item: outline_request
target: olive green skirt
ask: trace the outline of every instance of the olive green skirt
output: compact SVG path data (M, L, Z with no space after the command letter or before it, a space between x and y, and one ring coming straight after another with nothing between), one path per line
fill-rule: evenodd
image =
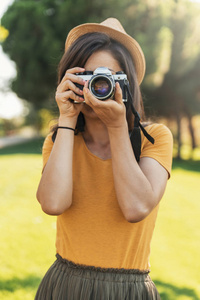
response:
M118 269L105 269L75 264L62 258L62 257L57 254L57 259L49 269L41 282L34 300L160 300L160 297L156 288L149 275L148 276L149 271Z

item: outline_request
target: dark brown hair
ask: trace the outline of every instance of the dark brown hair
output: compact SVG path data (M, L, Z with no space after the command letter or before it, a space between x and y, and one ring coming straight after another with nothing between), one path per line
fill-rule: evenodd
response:
M126 74L130 85L130 90L132 97L133 104L135 108L139 113L143 121L145 117L143 103L135 69L133 61L131 56L127 49L123 45L116 41L112 39L107 35L103 33L94 32L85 34L80 37L74 42L63 56L59 64L58 69L58 85L64 76L66 71L71 68L76 67L84 67L89 57L95 52L103 50L104 51L109 51L112 55L118 62L120 66L122 71ZM131 106L129 102L125 104L126 106L126 116L128 124L129 130L132 130L134 126L134 117L131 111ZM79 116L77 123L78 132L79 130L79 122L83 121L83 116Z

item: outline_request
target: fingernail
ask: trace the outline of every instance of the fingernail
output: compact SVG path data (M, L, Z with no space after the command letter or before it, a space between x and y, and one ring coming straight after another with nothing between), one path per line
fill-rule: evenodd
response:
M85 98L79 97L79 100L83 101L84 99Z

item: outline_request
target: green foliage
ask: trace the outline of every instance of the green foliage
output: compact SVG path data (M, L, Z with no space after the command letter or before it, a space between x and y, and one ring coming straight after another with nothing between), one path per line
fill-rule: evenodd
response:
M48 6L45 6L45 2L31 1L16 1L8 8L7 12L2 19L2 24L9 29L9 36L3 44L4 51L8 53L11 59L16 62L17 70L17 76L12 85L13 90L18 94L18 96L35 104L38 108L44 105L45 100L49 99L52 94L52 90L51 86L54 86L56 78L55 72L58 61L58 57L61 46L61 42L58 35L57 37L56 27L50 21L51 18L48 12Z
M114 1L110 1L108 6L105 1L83 1L77 0L59 1L47 0L43 1L17 0L8 8L2 19L3 26L9 30L9 35L2 45L4 50L16 64L17 68L17 76L12 84L12 89L19 97L27 100L34 104L35 108L38 109L45 106L49 108L50 104L49 99L53 98L56 85L56 71L58 63L63 53L65 40L68 32L71 28L81 23L88 22L96 22L103 18L103 13L110 4L114 5Z
M0 192L1 196L0 205L1 214L0 225L1 229L0 276L0 300L33 300L39 284L46 271L55 259L55 234L56 218L43 213L35 196L38 183L41 175L42 163L41 150L43 139L39 139L23 144L0 149L0 163L1 167L0 184ZM200 238L199 225L200 227L199 212L200 208L198 187L200 178L200 161L193 162L189 161L180 162L174 161L171 179L169 180L166 193L161 202L152 243L151 266L151 277L155 282L163 300L198 300L200 296L199 281L199 258Z

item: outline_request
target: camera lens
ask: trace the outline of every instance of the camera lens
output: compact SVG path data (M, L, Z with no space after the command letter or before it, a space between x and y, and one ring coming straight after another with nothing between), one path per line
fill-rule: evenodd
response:
M93 82L93 87L92 85L93 90L97 96L104 96L108 95L109 91L110 91L110 87L109 82L108 82L104 79L98 79Z
M94 95L96 97L101 100L105 100L109 98L111 95L113 90L113 86L112 83L109 78L108 78L104 76L96 76L91 82L90 86L91 90L91 91Z

